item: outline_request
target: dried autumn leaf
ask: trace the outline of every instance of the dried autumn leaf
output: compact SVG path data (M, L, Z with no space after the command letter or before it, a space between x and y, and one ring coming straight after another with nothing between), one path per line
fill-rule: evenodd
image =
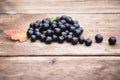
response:
M22 29L12 29L14 30L11 29L9 30L5 30L4 33L9 36L11 36L9 37L13 40L19 40L21 42L27 41L27 39L28 39L26 34L26 30Z

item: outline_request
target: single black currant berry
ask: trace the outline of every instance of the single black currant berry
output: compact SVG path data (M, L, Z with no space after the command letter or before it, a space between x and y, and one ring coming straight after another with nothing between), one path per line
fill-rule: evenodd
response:
M78 29L74 30L74 35L79 37L82 33L81 29Z
M67 16L66 15L62 15L60 19L64 19L65 20Z
M66 27L62 24L58 26L60 27L59 28L63 31L67 30L66 29Z
M67 22L71 24L72 24L73 21L71 17L69 16L67 16L66 19Z
M39 28L40 26L40 24L39 23L35 23L33 24L34 28Z
M33 32L34 29L30 27L28 30L32 30Z
M46 42L48 44L50 44L52 41L52 37L48 36L47 35L45 43Z
M34 32L33 30L28 30L27 32L27 36L28 38L35 33Z
M66 23L65 26L67 30L70 30L70 24Z
M43 34L41 34L40 39L41 42L44 42L46 40L46 36Z
M70 32L67 34L73 36L73 32Z
M42 22L39 20L37 20L36 23L40 24Z
M44 30L50 29L49 28L49 24L47 23L43 23L42 28Z
M90 39L86 39L85 41L85 45L88 46L90 46L92 44L92 40Z
M65 39L64 38L63 36L59 36L58 38L58 42L61 43L63 43Z
M64 24L66 23L66 20L62 19L64 20L61 20L61 23Z
M36 35L31 35L31 39L30 37L31 42L35 42L36 40Z
M51 27L53 29L57 28L57 24L52 24Z
M39 39L40 39L41 35L41 33L37 31L36 33L35 31L36 38Z
M112 36L108 39L109 44L111 45L115 45L117 40L116 41L116 37Z
M61 35L61 29L59 28L55 28L54 30L54 34L57 35Z
M53 31L49 29L48 29L45 34L47 36L52 36L53 35Z
M74 26L70 26L70 31L73 32L74 32L75 28Z
M73 24L73 25L76 29L80 27L79 24Z
M103 36L101 34L97 34L95 37L95 39L97 43L101 43L103 40Z
M58 38L56 34L55 36L53 33L52 39L53 37L53 41L57 41Z
M29 27L32 28L34 27L34 23L30 23Z
M82 44L83 44L85 40L84 37L80 36L78 39L79 43Z
M78 43L78 38L77 37L73 37L71 41L72 44L75 45Z
M65 39L67 35L67 33L66 32L62 32L61 34Z
M71 35L67 35L66 40L67 42L71 42L73 36Z
M34 30L35 32L39 32L40 31L39 28L35 28Z

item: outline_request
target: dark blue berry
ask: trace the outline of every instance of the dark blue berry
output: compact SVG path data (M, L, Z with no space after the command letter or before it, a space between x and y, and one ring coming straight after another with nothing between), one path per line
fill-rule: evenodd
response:
M57 35L61 35L61 29L59 28L55 28L54 30L54 34Z
M48 36L47 35L45 43L46 42L48 44L50 44L52 41L52 37Z
M28 38L35 33L34 32L33 30L32 30L28 30L27 33Z
M36 38L39 39L40 39L41 35L41 33L37 31L36 33L35 31Z
M58 26L60 27L59 28L63 31L67 30L66 29L66 27L62 24Z
M52 39L53 37L53 41L57 41L57 37L58 39L57 35L54 35L53 33Z
M83 44L85 40L84 37L80 36L78 39L79 43L82 44Z
M75 27L74 26L70 26L70 30L72 33L75 29Z
M41 42L44 42L46 40L46 36L43 34L41 34L40 39Z
M103 36L99 34L98 33L95 37L96 42L99 43L103 41Z
M117 40L116 41L116 37L112 36L108 39L109 44L111 45L115 45Z
M45 30L49 29L49 24L47 23L43 23L43 28L42 26L43 30Z
M77 37L73 37L71 41L72 44L75 45L78 43L78 38Z
M63 32L61 33L64 38L68 35L67 34L66 32Z
M92 44L92 40L90 39L86 39L85 41L85 45L88 46L90 46Z
M48 29L45 34L47 36L52 36L53 35L53 31L49 29Z
M31 39L30 37L31 42L35 42L36 40L36 35L31 35Z
M58 42L61 43L63 43L65 39L64 38L63 36L59 36L58 38Z
M71 35L67 35L66 40L67 42L71 42L73 36Z

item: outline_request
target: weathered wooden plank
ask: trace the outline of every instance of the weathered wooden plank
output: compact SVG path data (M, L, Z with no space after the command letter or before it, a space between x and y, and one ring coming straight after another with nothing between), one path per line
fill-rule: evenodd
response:
M0 13L12 13L10 14L19 13L120 13L120 0L113 0L115 1L111 0L61 0L63 1L59 0L34 0L36 1L30 0L1 0L0 3Z
M3 80L120 80L120 58L118 57L0 57L0 79Z
M28 39L28 41L23 43L15 42L11 41L5 34L1 33L0 34L0 54L1 56L14 55L120 55L120 26L119 28L120 22L120 14L95 14L97 15L91 14L67 14L69 15L76 19L80 22L80 24L84 29L84 33L81 35L84 36L86 38L90 38L94 41L93 42L92 46L88 47L87 47L83 44L84 45L77 44L79 45L74 46L70 44L65 42L64 44L52 43L51 45L47 45L43 43L39 42L41 41L36 41L35 43L31 43ZM49 17L63 15L61 14L37 14L31 15L18 14L14 15L0 15L0 30L11 29L15 28L16 27L23 28L27 29L29 25L29 23L35 21L35 20L44 18ZM94 36L99 33L103 35L104 36L104 40L102 43L98 44L95 43ZM116 36L117 40L117 44L114 46L109 46L108 43L108 38L111 36Z

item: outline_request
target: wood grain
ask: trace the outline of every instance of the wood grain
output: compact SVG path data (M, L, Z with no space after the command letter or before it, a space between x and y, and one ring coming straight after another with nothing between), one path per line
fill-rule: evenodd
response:
M120 13L120 0L34 0L36 1L30 0L0 0L0 13L7 13L11 14L20 13L28 13L32 14L37 13Z
M41 57L0 57L0 79L3 80L39 80L120 80L120 58L118 57L43 57L45 58Z
M85 37L85 38L89 38L93 40L93 42L92 46L88 47L87 47L83 44L84 45L77 44L79 45L74 46L70 44L65 42L64 44L52 43L51 45L47 45L44 43L39 42L41 41L36 41L35 43L31 43L28 39L28 41L23 43L15 42L11 41L5 34L1 33L0 36L0 55L2 56L23 55L120 55L120 26L119 28L120 22L120 14L83 14L65 14L71 16L75 19L79 21L80 25L84 28L84 33L81 35ZM42 19L48 17L64 15L62 14L26 14L17 14L15 15L0 15L0 28L1 30L12 29L17 27L26 29L29 27L29 23L30 23L38 19ZM104 36L104 40L103 42L99 44L95 43L95 42L94 38L96 34L101 34ZM108 38L111 36L116 36L117 40L117 44L114 46L112 46L108 45Z

